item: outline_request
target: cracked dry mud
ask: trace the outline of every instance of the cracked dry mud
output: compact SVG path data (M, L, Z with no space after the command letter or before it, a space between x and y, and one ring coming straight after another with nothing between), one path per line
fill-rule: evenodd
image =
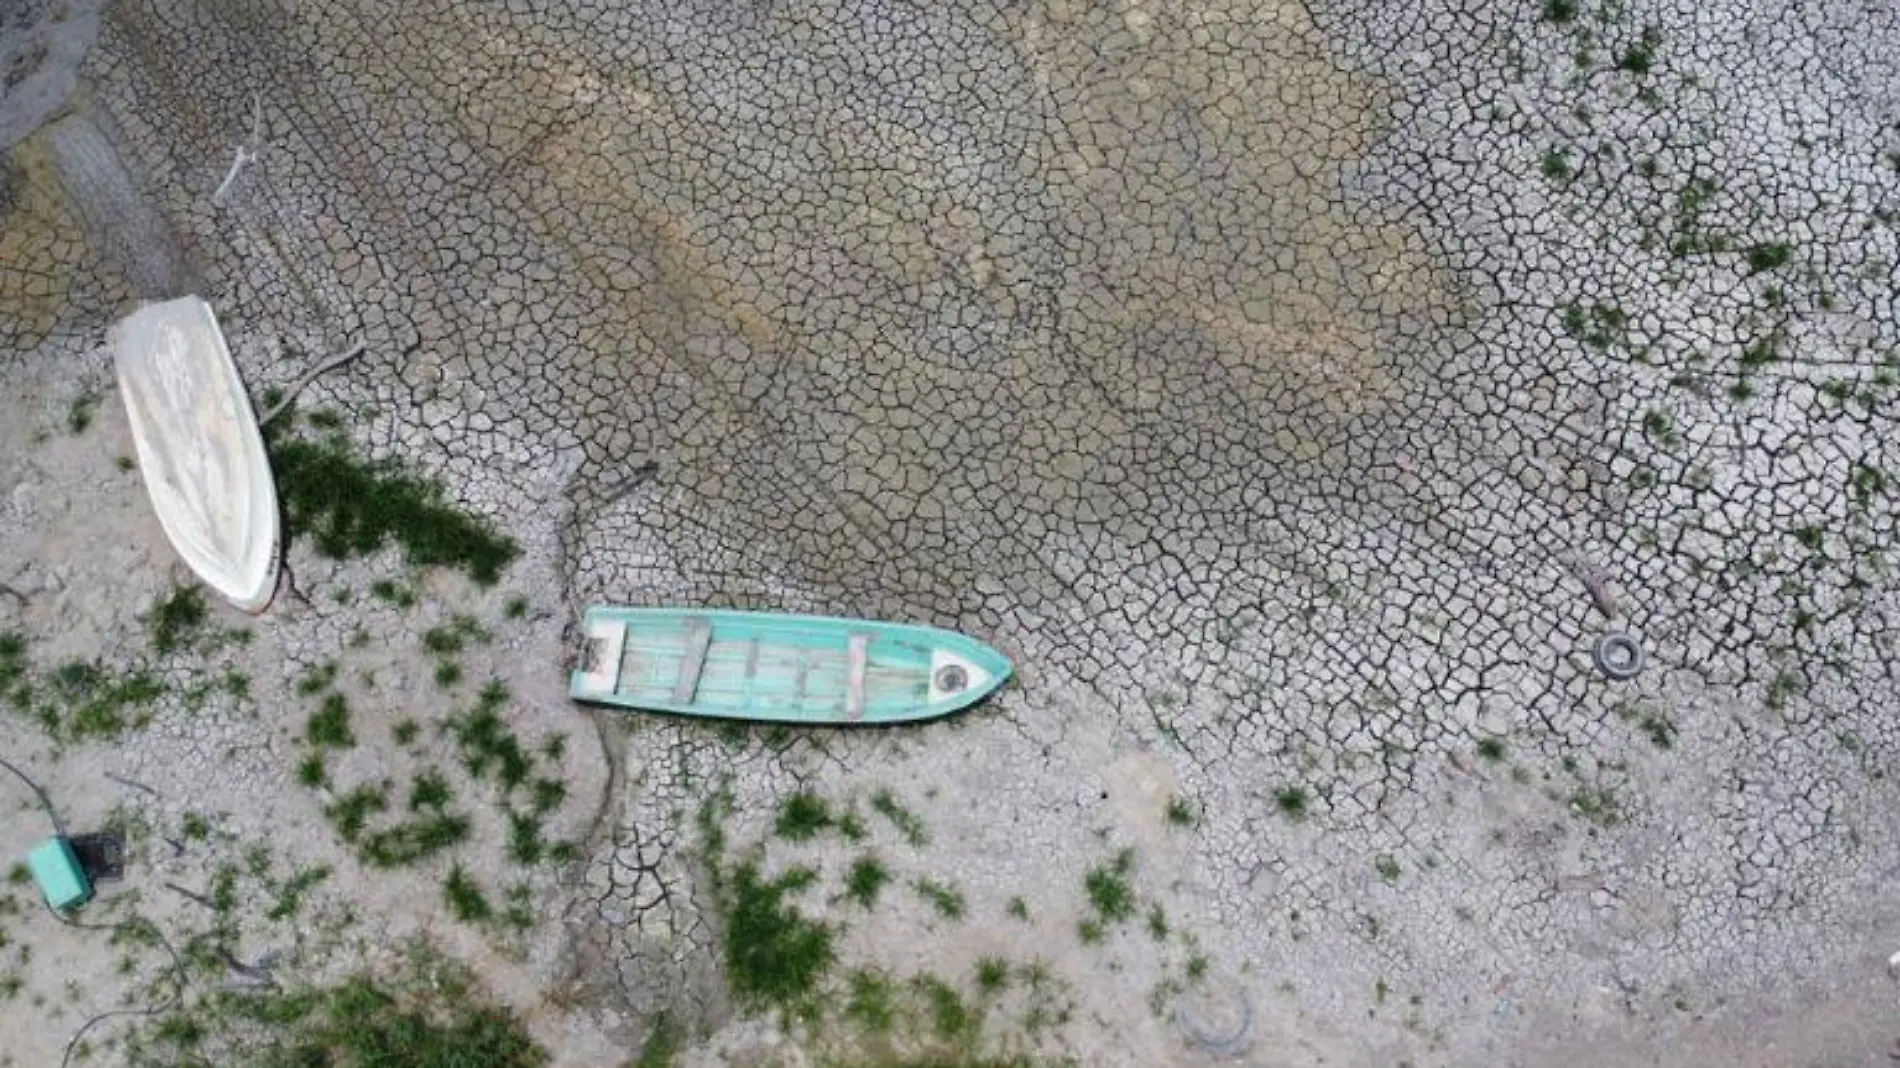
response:
M715 1032L693 1063L797 1063L789 1041L736 1015L720 977L717 921L696 866L694 814L724 785L736 843L769 838L776 803L800 787L868 813L870 846L773 843L770 864L812 863L830 884L868 847L894 876L873 912L813 897L807 911L845 923L846 961L963 976L981 956L1046 961L1072 1010L1034 1042L1090 1065L1873 1064L1900 1039L1886 957L1900 946L1895 762L1894 399L1900 376L1900 14L1860 3L1085 2L277 3L121 1L108 9L66 110L107 135L164 226L131 253L101 239L45 128L11 148L0 203L0 375L8 400L0 518L0 619L69 651L139 642L129 611L169 584L169 555L145 507L112 395L86 436L57 429L73 397L110 385L103 328L155 285L139 263L177 263L215 304L252 390L294 381L313 353L368 346L304 398L348 409L358 445L428 470L525 548L506 581L541 609L498 633L491 667L512 685L521 730L570 734L581 861L540 885L546 921L518 959L441 919L429 876L348 874L371 944L419 929L445 930L568 1065L629 1060L660 1011ZM562 625L586 602L699 603L913 619L970 630L1016 658L1020 678L985 710L911 731L732 736L675 721L589 719L562 698ZM258 719L161 712L150 735L53 759L21 723L0 737L102 812L110 770L305 856L336 850L292 768L290 680L341 649L361 616L412 645L422 622L313 593L372 574L291 551L311 599L258 621ZM1084 941L1086 873L1126 847L1140 899L1166 911L1166 938L1132 924ZM372 720L431 699L426 658L392 644L382 663L409 683L359 695ZM10 1014L0 1043L22 1064L54 1063L71 1027ZM1613 629L1641 637L1648 667L1620 684L1594 668L1590 646ZM929 828L915 845L868 811L887 788ZM954 883L968 914L947 920L909 886ZM1241 1016L1252 1025L1221 1055L1184 1040ZM212 202L259 108L257 158ZM440 601L493 608L498 596L444 581Z

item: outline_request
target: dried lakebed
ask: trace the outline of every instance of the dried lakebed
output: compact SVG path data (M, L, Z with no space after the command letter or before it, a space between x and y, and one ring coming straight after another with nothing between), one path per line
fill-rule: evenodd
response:
M186 957L181 984L163 947L55 926L18 887L0 955L4 1050L48 1064L94 1012L182 999L202 1046L247 1037L207 996L270 957L272 982L345 999L306 1004L298 1040L323 1041L326 1012L411 981L413 940L455 960L560 1064L891 1063L930 1050L971 1063L1566 1063L1868 1062L1890 1051L1895 908L1893 412L1900 373L1896 15L1854 5L1079 3L296 6L122 2L106 13L63 116L118 154L114 193L156 238L115 246L63 171L50 126L10 148L0 192L0 632L19 636L1 741L83 828L118 818L138 842L113 915L140 915ZM816 735L586 714L561 692L580 605L705 603L911 619L968 630L1010 654L1022 677L976 714L914 731ZM364 357L315 381L277 442L281 480L311 489L288 560L300 594L253 623L190 602L137 483L102 336L133 299L181 278L213 299L252 390L288 386L325 355L363 343ZM126 1016L87 1032L92 1058L189 1064L182 1024ZM1614 631L1641 642L1641 670L1613 680L1592 653ZM45 833L25 794L3 817L9 843Z

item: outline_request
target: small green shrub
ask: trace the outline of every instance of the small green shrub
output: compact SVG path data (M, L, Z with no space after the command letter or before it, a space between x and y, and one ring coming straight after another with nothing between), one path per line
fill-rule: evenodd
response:
M1751 272L1758 274L1785 266L1790 261L1792 253L1791 246L1783 242L1776 242L1753 245L1745 253L1748 266Z
M372 815L387 810L387 787L360 785L335 800L323 810L343 840L353 843L357 841Z
M976 966L976 980L978 988L986 994L993 995L1007 988L1009 980L1009 966L1001 957L985 956L978 959Z
M1620 57L1617 64L1618 69L1629 73L1641 75L1649 73L1653 66L1657 50L1663 40L1660 31L1654 27L1646 27L1639 40L1631 44Z
M445 657L459 654L472 644L486 644L491 636L473 617L459 614L452 617L447 623L430 628L422 636L423 645L428 652L438 657Z
M464 923L479 924L487 921L493 917L492 907L473 877L459 863L453 866L444 883L444 896L453 915Z
M350 727L349 707L346 700L340 693L331 693L325 697L318 710L308 717L306 729L306 740L313 746L318 748L345 749L355 746L355 739Z
M90 387L85 387L69 404L66 417L66 426L69 433L76 436L85 432L91 425L100 397L99 393Z
M890 876L880 861L873 856L866 855L856 859L848 871L845 882L845 895L859 905L867 909L873 906L883 887L888 883Z
M873 795L870 803L873 810L887 819L913 847L921 847L929 843L928 833L921 819L902 805L888 789L881 789Z
M920 878L913 883L913 887L919 895L931 904L938 915L945 919L956 920L962 919L966 912L966 903L960 891L949 885L926 878Z
M436 811L425 817L396 824L376 831L362 838L358 856L368 866L385 869L406 866L440 853L466 840L471 832L471 822L464 816L443 811Z
M299 763L296 770L297 781L303 786L314 789L324 786L328 781L326 762L320 753L309 753Z
M1130 879L1134 862L1134 852L1124 848L1109 863L1092 868L1085 876L1084 887L1088 901L1098 917L1107 923L1120 923L1133 916L1136 905L1136 898Z
M1193 827L1197 821L1197 816L1192 805L1183 797L1176 795L1170 799L1165 812L1165 818L1169 824L1179 827Z
M882 1034L891 1031L896 1016L896 1006L890 981L879 973L859 970L852 973L847 982L845 1016L871 1032Z
M777 816L776 831L779 836L791 841L807 841L834 825L834 819L825 801L809 791L800 791L790 796L782 805Z
M163 656L188 648L208 617L208 611L201 589L196 586L175 586L170 594L155 605L146 621L150 634L150 644L156 654Z

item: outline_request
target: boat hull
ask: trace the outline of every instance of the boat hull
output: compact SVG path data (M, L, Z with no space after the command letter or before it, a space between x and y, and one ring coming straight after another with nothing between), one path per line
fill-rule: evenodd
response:
M829 617L740 611L593 606L583 618L584 647L581 665L569 679L573 699L624 708L711 718L816 725L871 725L929 720L963 710L991 695L1014 670L1006 657L969 636L932 627Z
M210 305L195 296L148 304L116 323L110 334L120 392L125 404L143 478L159 522L178 554L207 585L248 613L263 612L275 593L279 564L279 514L272 476L255 416Z

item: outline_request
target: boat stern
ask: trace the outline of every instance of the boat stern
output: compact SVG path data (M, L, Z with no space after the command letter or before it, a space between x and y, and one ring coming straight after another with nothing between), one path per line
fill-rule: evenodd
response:
M584 642L579 666L570 676L570 696L580 700L599 699L613 694L618 686L620 666L625 647L627 628L625 623L619 620L597 617L590 613L584 622Z

